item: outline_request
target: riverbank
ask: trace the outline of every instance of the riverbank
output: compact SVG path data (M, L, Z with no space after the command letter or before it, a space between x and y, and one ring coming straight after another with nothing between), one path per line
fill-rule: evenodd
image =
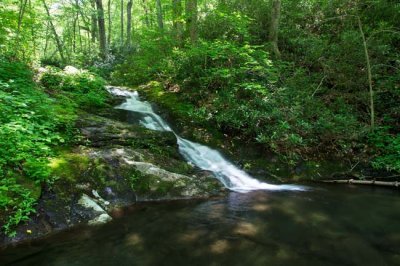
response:
M36 208L36 212L28 222L16 228L16 235L11 238L2 235L2 244L15 243L29 239L33 239L80 225L88 224L95 225L105 223L111 220L113 216L118 216L123 208L139 202L206 198L219 195L224 192L220 183L209 173L197 170L185 162L178 152L175 136L169 133L154 131L126 123L130 113L108 109L97 109L97 113L104 113L108 117L81 112L77 121L77 125L82 137L78 146L68 148L50 161L54 183L43 187ZM111 117L117 117L125 122L117 121Z
M7 175L1 177L0 196L1 209L0 216L1 227L0 240L1 244L14 243L43 236L83 224L99 224L109 221L121 208L143 201L152 201L206 198L224 193L220 184L209 172L197 170L186 162L179 153L175 136L167 132L159 132L146 129L129 121L131 113L113 109L116 104L123 102L124 98L112 96L106 90L103 83L90 73L69 67L63 71L55 69L41 70L39 78L40 85L32 83L31 71L24 67L25 75L20 77L20 72L15 72L20 81L12 86L19 86L22 94L14 97L9 107L22 108L16 105L21 98L31 96L27 102L36 104L36 99L40 100L43 110L34 106L22 105L23 110L32 114L36 113L37 117L19 122L47 123L41 135L32 137L31 132L13 136L19 137L19 143L15 148L20 151L17 158L21 158L20 162L10 157L10 162L1 165L3 170L7 170ZM42 164L36 166L36 172L29 168L26 160L37 160ZM58 122L48 121L40 113L44 111ZM56 140L48 139L50 132L55 134ZM26 150L27 159L23 158L22 147ZM11 135L7 135L9 143L14 140ZM79 101L82 105L78 106L70 101ZM9 124L15 123L11 114ZM59 120L66 122L57 127ZM52 113L56 106L59 113ZM13 170L11 162L16 164ZM45 148L46 152L38 153ZM49 143L43 147L42 143Z
M273 180L277 182L315 182L330 180L346 180L350 179L361 180L372 180L392 182L400 181L400 177L396 172L374 169L371 165L371 155L367 153L349 153L345 154L325 151L312 153L308 152L296 160L289 159L250 138L236 132L223 131L214 125L215 121L200 119L194 114L195 106L192 101L187 101L188 95L180 91L179 85L166 85L155 81L136 88L143 97L156 104L161 115L175 126L180 135L223 151L231 160L252 175L262 179Z

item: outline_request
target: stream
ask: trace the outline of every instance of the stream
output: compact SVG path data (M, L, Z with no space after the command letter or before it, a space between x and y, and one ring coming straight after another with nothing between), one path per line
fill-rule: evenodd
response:
M230 190L243 193L255 190L306 190L306 187L291 185L274 185L261 182L247 174L246 172L238 168L223 157L220 152L203 145L185 139L176 134L167 123L158 115L154 111L150 103L140 99L138 92L133 92L121 89L117 87L108 87L109 92L115 95L126 97L126 101L115 108L142 114L142 116L139 121L141 125L151 130L166 131L171 132L175 134L181 155L191 164L203 170L210 171L224 186Z
M372 265L400 265L400 208L399 191L391 188L363 187L348 185L310 185L306 187L293 185L273 185L255 179L226 160L218 151L182 138L175 134L182 156L190 163L204 170L212 171L214 175L230 192L225 196L215 199L138 203L115 216L110 223L98 227L84 226L76 227L47 237L0 249L0 265L53 265L58 266L75 265L79 266L120 265L297 265ZM141 101L137 93L114 89L112 93L128 97L118 108L141 114L137 121L149 129L174 132L169 125L155 113L148 102Z
M26 243L15 248L10 247L0 253L0 265L55 265L59 266L76 265L88 266L111 265L294 265L369 265L373 266L388 265L400 265L400 204L399 191L383 188L346 186L319 186L307 191L255 191L247 193L230 192L225 198L203 201L193 201L137 204L124 215L103 226L93 227L86 226L55 234L47 238Z

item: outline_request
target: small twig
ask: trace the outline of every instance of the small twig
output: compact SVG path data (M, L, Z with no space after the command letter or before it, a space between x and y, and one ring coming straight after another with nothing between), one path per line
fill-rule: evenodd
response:
M351 167L350 172L352 172L356 166L361 162L359 160L355 165Z
M311 97L315 97L314 96L318 90L319 90L323 83L326 78L326 76L324 76L321 80L318 86L315 90L311 96Z

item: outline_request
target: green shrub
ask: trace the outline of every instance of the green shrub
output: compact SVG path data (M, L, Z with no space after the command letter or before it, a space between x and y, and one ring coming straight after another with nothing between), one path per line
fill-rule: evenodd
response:
M32 196L32 192L27 188L17 183L16 178L9 178L0 178L0 209L8 216L4 224L3 228L6 234L10 236L15 236L14 227L20 223L29 220L29 215L35 212L34 206L36 199ZM0 219L2 218L0 215Z
M189 116L205 123L212 123L219 129L226 133L240 136L260 143L279 153L290 160L297 159L304 153L310 154L318 149L321 145L325 146L326 152L333 150L339 150L343 153L350 151L364 132L353 109L339 96L334 99L325 99L321 96L327 89L314 82L321 77L310 76L304 69L282 62L272 63L262 46L242 45L232 42L216 40L211 42L201 41L196 45L182 50L175 50L170 58L164 61L164 71L163 76L168 76L171 80L167 83L177 83L181 85L179 95L183 102L190 102L195 108L187 111Z
M112 82L117 84L140 85L148 82L159 76L162 72L163 66L163 60L171 54L173 48L176 44L169 35L162 34L158 31L146 30L136 35L133 39L138 41L133 46L123 62L115 67L115 71L112 73L111 78Z
M52 67L48 67L46 72L41 76L40 81L43 86L48 89L57 92L62 92L68 97L72 99L74 103L83 108L99 107L105 104L108 94L104 87L106 82L100 77L90 72L81 70L74 72L63 71L57 68Z
M372 166L377 169L384 169L390 171L396 171L400 172L400 134L391 133L389 127L382 127L369 135L369 142L376 147L377 153L372 163Z
M67 101L58 101L52 99L37 86L32 80L32 72L24 64L0 59L0 211L5 213L6 217L0 216L0 221L7 234L12 235L14 226L20 222L27 220L28 215L33 211L33 206L36 200L33 191L44 183L52 182L48 158L55 154L54 148L74 140L75 135L74 124L76 116L74 107Z

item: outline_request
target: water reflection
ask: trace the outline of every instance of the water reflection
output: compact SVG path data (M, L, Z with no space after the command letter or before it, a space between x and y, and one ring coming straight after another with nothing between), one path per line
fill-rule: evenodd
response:
M31 242L16 248L9 248L0 253L1 265L155 265L396 265L400 265L400 229L398 222L400 218L399 193L386 190L363 188L356 189L342 186L300 193L286 192L273 193L259 192L244 194L230 193L226 198L208 201L137 205L130 214L123 216L104 226L96 228L80 228L59 234L44 240Z

